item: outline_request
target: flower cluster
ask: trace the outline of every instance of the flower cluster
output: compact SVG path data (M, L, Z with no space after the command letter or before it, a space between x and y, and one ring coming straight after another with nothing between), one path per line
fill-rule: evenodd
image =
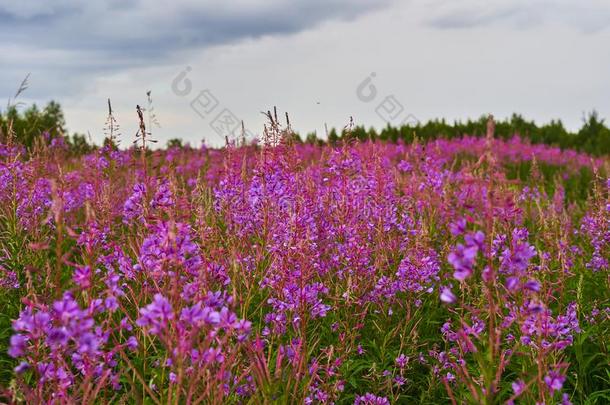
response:
M19 314L19 318L14 321L13 328L17 333L11 337L9 355L22 361L15 371L22 372L31 368L38 376L40 385L44 385L50 382L58 390L51 393L54 399L67 398L69 390L80 380L90 378L103 382L109 378L114 381L116 378L113 369L117 365L113 351L102 350L108 341L108 333L96 324L93 315L103 309L98 306L82 309L76 301L71 293L65 293L61 300L55 301L50 308L35 309L29 306Z

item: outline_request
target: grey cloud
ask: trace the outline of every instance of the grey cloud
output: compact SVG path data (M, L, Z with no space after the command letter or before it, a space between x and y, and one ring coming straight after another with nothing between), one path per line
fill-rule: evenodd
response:
M178 52L205 48L268 35L285 35L309 29L329 20L350 19L372 10L384 7L393 0L274 0L260 3L244 0L227 2L186 0L174 2L155 0L103 1L43 0L0 0L0 56L2 67L0 86L0 97L10 92L15 83L28 72L32 72L32 80L42 82L39 86L33 86L30 95L36 97L51 94L55 97L78 93L85 81L102 73L111 73L142 66L173 63L172 56Z
M516 0L510 1L504 0L490 1L466 0L461 2L443 1L437 3L427 21L428 25L440 29L467 29L503 23L521 28L532 27L546 23L570 26L583 33L595 33L610 27L610 3L594 0L577 2L566 0L553 1L543 0L530 0L526 1Z
M496 10L483 10L479 9L473 10L462 10L446 15L441 16L430 21L430 25L437 28L448 29L457 29L470 28L488 25L498 21L513 17L518 14L520 10L514 7L509 8L504 8Z
M313 27L327 20L354 17L369 10L386 5L389 1L342 0L276 1L254 7L232 1L230 6L217 2L163 2L157 1L121 3L117 2L59 2L57 6L41 6L40 12L35 12L33 3L46 4L27 0L23 6L10 6L14 2L1 1L0 6L0 34L14 43L29 44L53 48L76 50L95 50L112 56L126 52L136 58L143 57L148 58L161 57L170 52L191 47L203 47L231 42L245 38L255 38L264 35L287 34ZM32 4L32 11L27 7Z

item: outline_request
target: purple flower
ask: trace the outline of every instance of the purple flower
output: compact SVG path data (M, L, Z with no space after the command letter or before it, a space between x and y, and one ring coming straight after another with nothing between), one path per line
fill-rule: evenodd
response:
M562 388L565 381L566 377L560 374L555 371L551 371L544 377L544 381L547 385L552 395L556 391L560 391Z
M479 250L483 250L484 248L485 234L481 231L477 231L473 234L467 234L464 238L467 246L476 246Z
M85 289L89 288L91 284L91 268L88 266L79 266L75 268L72 279L80 288Z
M20 334L16 334L11 336L10 340L10 344L9 348L8 353L11 357L16 358L23 356L25 352L28 339L27 337Z
M66 346L70 337L69 330L65 327L60 327L58 328L53 328L48 332L46 341L49 346L53 348L61 347Z
M241 319L243 320L240 320L234 324L235 331L236 331L238 335L237 338L239 342L243 341L247 338L251 331L251 325L252 325L250 321L245 320Z
M377 396L371 393L367 393L362 396L356 396L354 403L354 405L390 405L389 401L386 397Z
M512 388L515 396L519 396L524 391L525 387L526 386L524 381L520 379L515 381L511 384L511 386Z
M209 363L214 363L212 362L220 363L224 362L224 356L220 347L216 348L210 348L204 353L203 358L204 362Z
M462 281L471 276L473 272L473 268L476 257L480 247L476 244L469 244L465 246L459 243L452 252L448 256L448 261L455 268L454 276L457 280Z
M501 272L516 275L522 275L528 267L531 259L536 256L537 253L534 247L527 243L527 239L528 235L527 230L517 228L513 232L513 238L511 247L504 250L501 255Z
M154 297L153 302L145 307L140 309L140 318L137 319L136 324L139 326L146 328L154 335L158 334L167 327L167 322L175 317L170 303L162 294L158 293Z
M63 300L55 301L52 306L55 312L55 316L65 323L72 319L76 318L80 318L83 314L78 304L74 299L73 295L69 292L65 292L62 299Z
M23 361L13 369L16 374L20 374L24 372L30 368L30 366L27 362Z
M144 269L149 272L156 278L160 277L165 274L169 265L181 265L189 274L194 275L198 274L201 269L203 260L200 255L199 247L192 239L191 235L192 231L189 225L182 223L159 222L153 229L153 233L144 240L141 248L140 257L140 261Z
M174 201L168 180L161 181L161 183L156 192L152 201L151 202L151 206L154 208L165 208L170 207L174 205Z
M21 312L19 318L13 322L13 328L15 331L28 332L33 337L39 337L47 332L51 319L49 313L42 311L33 314L32 309L28 307Z
M539 292L541 287L540 288L540 283L536 280L529 280L524 284L524 288L533 292Z
M396 275L398 279L398 283L387 287L383 291L386 296L393 294L395 290L415 292L421 292L432 286L434 282L438 280L438 275L440 268L440 264L437 258L436 252L431 250L427 251L416 252L422 256L416 260L408 256L403 259L400 263L397 270ZM381 281L386 279L382 278L378 284L383 288L383 284Z
M506 288L510 291L515 291L518 287L520 282L518 277L508 277L506 280Z
M233 326L237 321L238 320L236 315L225 307L223 307L220 312L219 315L219 320L222 327L227 328L232 328Z
M441 291L440 298L442 302L449 304L451 304L456 302L457 298L453 293L449 287L443 287Z
M462 235L466 230L467 223L465 219L462 218L455 222L450 224L450 231L452 235L457 236Z
M88 332L80 335L78 339L77 344L78 350L80 354L87 354L92 355L96 353L101 343L100 338L92 333Z
M396 363L399 368L404 369L408 363L409 359L408 357L403 354L400 354L395 360Z
M214 326L218 325L220 322L220 314L211 307L206 306L200 301L189 307L183 308L180 315L180 321L187 325L192 325L200 327L206 324Z
M146 193L146 185L142 183L138 183L133 186L133 191L131 196L125 201L123 209L123 223L129 223L135 218L142 218L143 212L143 205L144 197Z
M104 304L105 308L109 310L111 312L115 312L119 307L118 301L117 301L116 297L112 296L110 296L105 299Z
M401 160L397 165L397 167L400 171L405 172L410 172L412 169L412 165L408 162L404 160Z
M138 342L135 336L130 336L127 341L127 346L130 350L134 351L136 350L138 346Z
M407 381L406 378L403 377L399 375L394 377L394 383L399 387L403 386Z
M7 270L0 264L0 288L13 289L17 289L21 286L16 272Z

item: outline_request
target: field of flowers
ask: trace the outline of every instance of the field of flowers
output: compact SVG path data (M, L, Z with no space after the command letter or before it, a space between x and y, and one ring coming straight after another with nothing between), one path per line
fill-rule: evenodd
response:
M0 146L0 395L6 402L51 403L229 404L236 403L374 404L515 403L531 404L610 403L610 237L609 160L543 145L531 145L517 138L506 141L466 137L423 144L349 143L334 147L293 144L182 148L147 152L104 148L82 157L69 157L60 141L40 146L30 154L14 146Z

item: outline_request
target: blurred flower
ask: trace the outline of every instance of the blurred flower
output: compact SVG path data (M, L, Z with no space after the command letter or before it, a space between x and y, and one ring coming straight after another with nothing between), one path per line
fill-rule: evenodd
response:
M457 298L453 293L449 287L443 287L441 290L440 298L442 302L446 303L451 304L456 302Z

